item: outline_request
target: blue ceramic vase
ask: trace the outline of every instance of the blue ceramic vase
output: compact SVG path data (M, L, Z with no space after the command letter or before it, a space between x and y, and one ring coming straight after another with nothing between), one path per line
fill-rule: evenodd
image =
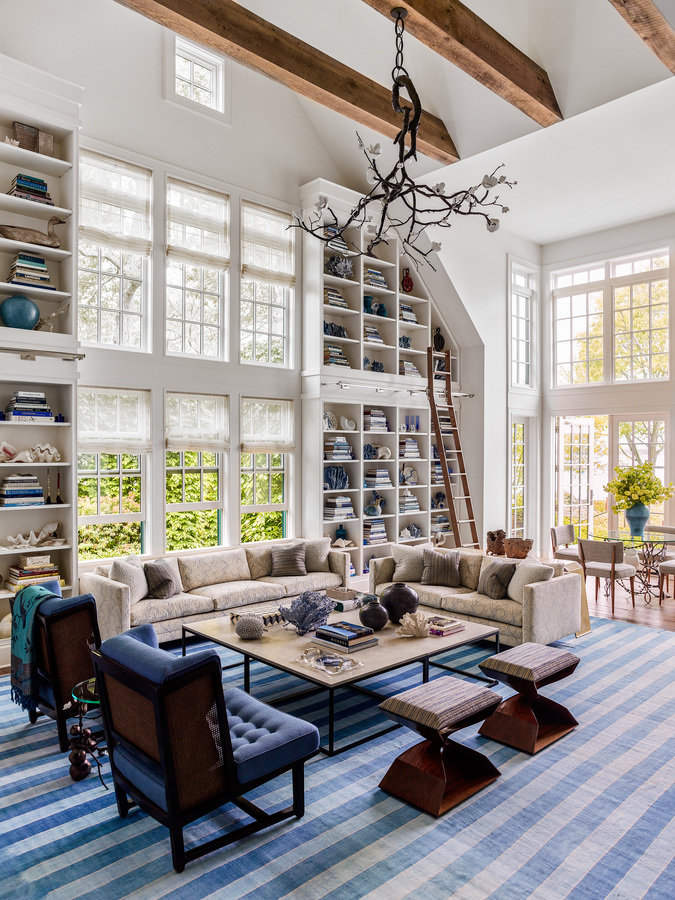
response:
M0 320L2 324L8 327L30 330L34 329L38 322L40 317L39 306L28 297L18 294L6 298L0 305Z
M631 537L637 537L642 538L644 535L644 528L649 518L650 512L648 507L640 501L625 510L625 517L630 529Z

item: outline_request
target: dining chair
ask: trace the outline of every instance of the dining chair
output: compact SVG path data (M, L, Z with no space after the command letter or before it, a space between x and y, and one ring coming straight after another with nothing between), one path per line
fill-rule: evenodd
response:
M579 547L579 555L585 578L589 576L595 577L595 600L597 604L598 597L599 579L603 578L610 581L611 610L614 615L615 601L615 581L629 578L632 604L635 608L634 582L636 573L636 567L624 562L624 547L622 541L580 539L578 543Z
M575 532L573 523L568 525L563 525L553 526L550 531L553 553L553 557L558 559L578 561L580 560Z

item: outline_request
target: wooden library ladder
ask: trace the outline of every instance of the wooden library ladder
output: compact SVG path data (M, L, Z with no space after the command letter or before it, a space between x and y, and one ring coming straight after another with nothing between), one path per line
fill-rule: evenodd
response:
M451 358L448 350L444 353L445 368L444 372L434 372L433 365L434 361L433 348L427 347L427 374L428 378L427 395L430 407L431 417L445 490L447 507L456 547L480 547L471 499L455 410L453 405L451 375ZM436 399L435 387L437 375L443 375L445 403L438 403ZM456 477L454 489L450 476ZM435 461L432 454L432 465Z

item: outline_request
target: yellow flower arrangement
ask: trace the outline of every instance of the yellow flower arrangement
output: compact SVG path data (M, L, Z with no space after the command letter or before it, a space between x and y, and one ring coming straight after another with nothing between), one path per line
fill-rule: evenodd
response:
M649 504L669 499L674 495L675 489L672 484L663 485L653 471L653 466L649 461L635 466L615 466L615 478L604 486L604 490L614 495L615 502L611 509L615 512L627 509L637 503Z

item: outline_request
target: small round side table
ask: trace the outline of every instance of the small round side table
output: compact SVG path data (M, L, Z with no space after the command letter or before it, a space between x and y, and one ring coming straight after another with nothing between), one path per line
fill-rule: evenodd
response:
M70 776L75 781L79 781L87 777L91 770L91 764L87 757L91 756L96 765L101 784L107 789L101 774L101 768L100 757L106 754L107 748L98 742L104 736L100 729L94 733L86 724L85 720L92 706L97 712L101 702L97 692L96 680L92 677L75 685L71 692L79 722L70 727Z

